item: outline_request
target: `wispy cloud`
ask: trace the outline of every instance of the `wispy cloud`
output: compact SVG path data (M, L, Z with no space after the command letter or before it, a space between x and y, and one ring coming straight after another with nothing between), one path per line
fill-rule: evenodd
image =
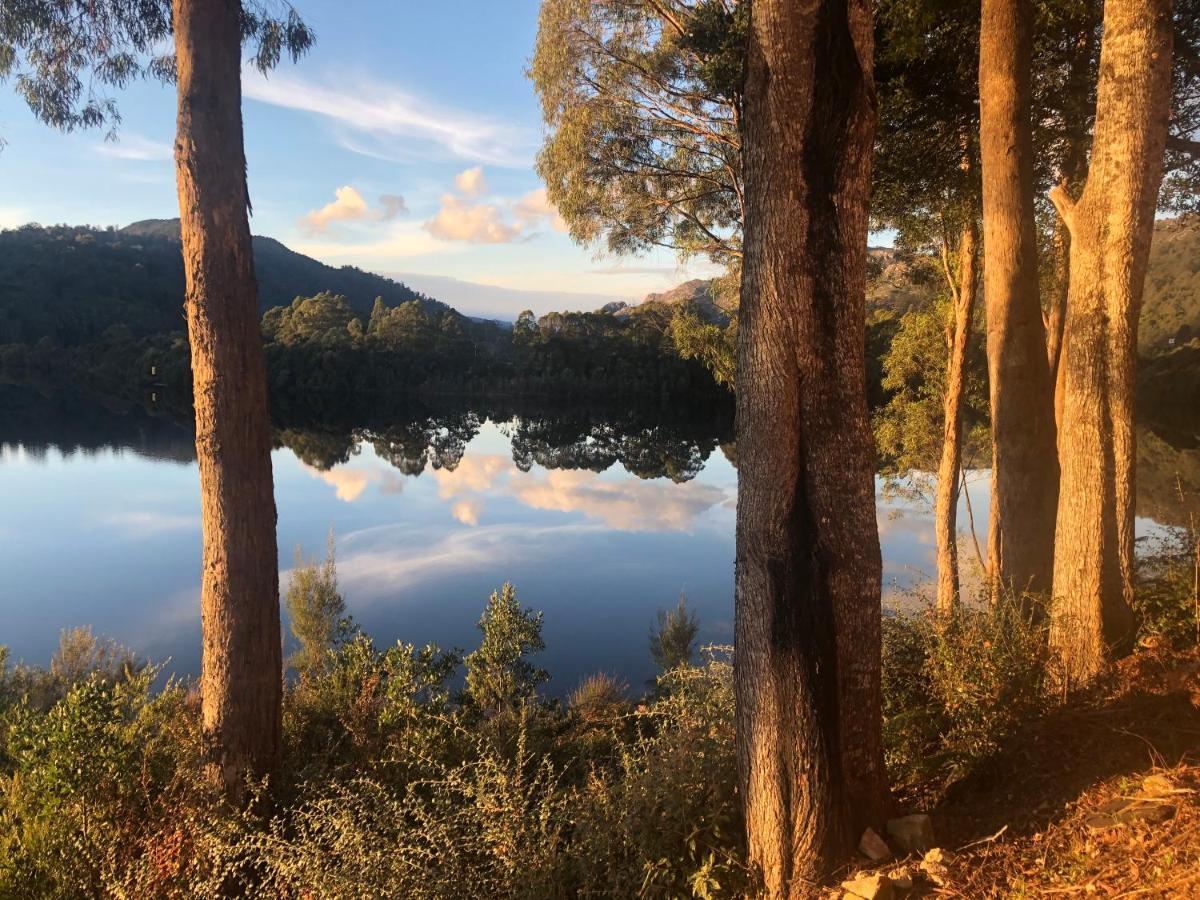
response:
M456 158L509 167L524 167L530 164L536 135L490 116L447 107L416 96L395 86L361 79L351 83L318 82L274 72L269 79L249 66L243 73L243 90L246 97L260 102L319 115L344 128L373 140L373 146L364 147L373 155L405 155L415 148L433 149ZM341 141L349 149L363 146L360 141Z
M126 132L114 139L96 145L96 149L100 154L116 158L141 161L167 161L173 159L173 149L170 144L153 140L134 133Z
M168 513L150 510L136 510L125 512L108 514L99 519L102 525L120 530L128 537L147 538L176 531L199 530L200 524L198 516L194 515Z
M313 233L325 232L332 222L388 221L407 210L402 196L390 194L381 195L379 208L372 208L357 189L347 185L335 189L335 199L319 209L308 212L301 220L301 225Z

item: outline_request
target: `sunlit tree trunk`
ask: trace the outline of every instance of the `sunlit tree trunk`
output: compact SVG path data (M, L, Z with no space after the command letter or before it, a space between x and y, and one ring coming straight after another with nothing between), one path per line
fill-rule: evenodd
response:
M203 535L202 611L202 716L209 774L231 799L239 801L244 777L265 775L277 766L281 747L281 648L276 537L265 370L257 313L257 294L247 213L248 199L240 101L241 41L238 0L174 0L178 98L176 162L186 286L186 306L193 376Z
M884 794L880 702L880 556L874 508L873 449L866 408L864 355L866 214L875 112L870 8L867 0L754 0L744 106L746 222L739 347L737 424L739 463L736 583L736 685L739 770L751 862L761 870L768 898L809 896L809 881L827 873L851 848L866 823L878 825Z
M994 600L1008 592L1048 591L1051 581L1058 474L1052 386L1047 359L1046 336L1039 296L1034 201L1031 102L1032 9L1030 0L982 0L979 77L983 215L984 283L992 430L992 493L988 554Z
M1062 441L1063 447L1061 501L1058 512L1050 639L1067 678L1074 684L1088 680L1102 668L1108 647L1126 644L1131 636L1134 553L1135 445L1134 418L1137 331L1170 111L1172 33L1170 0L1106 0L1092 156L1086 183L1076 203L1060 187L1051 194L1071 232L1070 283L1068 301Z
M963 416L966 382L966 367L977 288L977 223L972 215L959 237L957 285L953 292L952 322L947 326L948 356L944 408L944 439L937 479L935 503L935 533L937 553L937 580L936 611L943 618L952 615L959 602L959 570L957 546L957 506L959 494L959 478L962 462Z

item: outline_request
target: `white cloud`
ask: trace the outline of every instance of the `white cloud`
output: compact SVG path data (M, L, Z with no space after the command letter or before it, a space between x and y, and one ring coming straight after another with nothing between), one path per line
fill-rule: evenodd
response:
M537 136L527 129L518 129L496 118L438 105L390 85L360 81L355 84L321 84L298 77L275 73L268 78L248 65L243 72L243 92L247 98L276 106L308 112L325 117L342 127L372 138L378 146L365 148L372 154L404 155L414 144L462 159L510 167L523 167L529 164ZM362 142L341 142L350 150Z
M344 221L388 221L406 209L403 197L388 194L380 196L380 208L372 209L359 191L349 185L340 187L335 190L335 200L316 210L312 210L301 219L302 226L314 233L325 232L331 222Z
M469 204L453 194L447 194L442 197L442 208L425 226L432 236L447 241L486 244L510 243L520 239L523 230L521 224L506 222L500 208L493 204Z
M557 231L565 233L569 231L569 227L556 208L549 202L546 189L543 187L527 193L513 206L514 214L518 222L522 222L530 227L535 227L545 220Z
M165 161L173 159L173 147L169 144L149 139L135 133L123 133L113 140L96 145L96 150L104 155L116 158L143 161Z
M455 180L456 187L466 196L481 196L488 193L489 188L481 166L476 166L460 173Z
M483 503L477 499L468 499L457 502L452 506L451 511L454 518L463 524L473 527L478 526L480 514L483 510Z
M339 466L329 470L321 470L302 462L300 467L312 477L317 478L335 488L335 496L344 502L353 503L361 497L369 485L373 483L379 484L381 494L401 494L404 481L393 472L380 466L373 467Z

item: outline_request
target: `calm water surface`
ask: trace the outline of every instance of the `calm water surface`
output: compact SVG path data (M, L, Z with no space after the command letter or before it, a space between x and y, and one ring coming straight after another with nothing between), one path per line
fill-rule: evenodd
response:
M701 642L731 642L736 471L714 427L666 428L593 419L493 418L459 413L344 433L282 430L273 457L283 584L297 547L309 555L323 554L328 529L335 532L340 586L352 615L381 645L397 640L471 648L478 642L476 623L488 593L506 580L513 581L523 604L545 611L543 658L557 691L569 690L584 674L599 670L618 672L636 685L652 675L646 635L658 609L673 605L681 590L701 618ZM199 482L187 429L140 414L124 416L91 410L54 410L0 426L0 638L16 659L45 664L63 628L86 623L185 676L199 671ZM879 521L884 559L885 601L934 570L930 510L879 491ZM986 472L972 478L971 497L981 540L986 531Z

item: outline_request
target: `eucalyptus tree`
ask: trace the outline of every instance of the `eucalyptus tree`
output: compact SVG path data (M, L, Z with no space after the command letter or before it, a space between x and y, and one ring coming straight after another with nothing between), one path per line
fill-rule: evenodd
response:
M1171 117L1173 25L1170 0L1106 0L1092 144L1086 179L1077 198L1063 185L1051 195L1071 235L1069 292L1067 300L1062 445L1071 449L1062 456L1061 502L1058 509L1050 639L1066 677L1077 684L1098 674L1110 646L1128 645L1132 629L1131 605L1134 576L1134 504L1136 451L1133 419L1138 321Z
M867 825L879 825L885 792L880 715L880 555L874 503L873 450L866 406L864 353L867 211L875 114L870 0L753 0L741 127L745 165L745 237L739 342L737 427L739 468L737 516L735 696L740 787L745 813L750 861L761 871L770 898L801 897L838 863Z
M735 267L740 259L744 204L740 132L747 3L736 0L543 0L530 75L541 100L547 135L536 166L547 187L547 194L579 242L601 244L616 254L640 253L658 246Z
M285 52L296 58L308 48L314 36L289 5L278 14L265 5L227 0L158 0L11 0L0 11L0 65L38 118L59 129L118 125L120 111L106 91L145 76L176 82L178 102L176 160L201 490L203 557L201 592L202 642L201 704L208 774L232 801L242 799L245 775L266 775L278 765L281 748L282 664L270 427L248 217L249 199L242 131L240 85L243 43L252 45L254 62L262 71L276 66ZM159 52L173 40L174 54Z
M950 300L944 327L946 350L942 440L935 495L935 535L937 554L937 610L949 615L958 603L957 507L961 472L968 357L977 293L979 194L978 103L978 63L975 55L962 49L978 46L979 18L976 6L942 0L881 0L876 6L876 78L880 108L871 203L873 225L897 230L897 241L932 253L940 262Z
M1058 474L1052 388L1040 296L1036 222L1032 109L1034 9L1032 0L982 0L979 64L980 128L984 260L983 284L986 313L992 437L992 485L988 548L989 568L994 599L1007 592L1048 591L1053 563L1054 519L1057 507Z

